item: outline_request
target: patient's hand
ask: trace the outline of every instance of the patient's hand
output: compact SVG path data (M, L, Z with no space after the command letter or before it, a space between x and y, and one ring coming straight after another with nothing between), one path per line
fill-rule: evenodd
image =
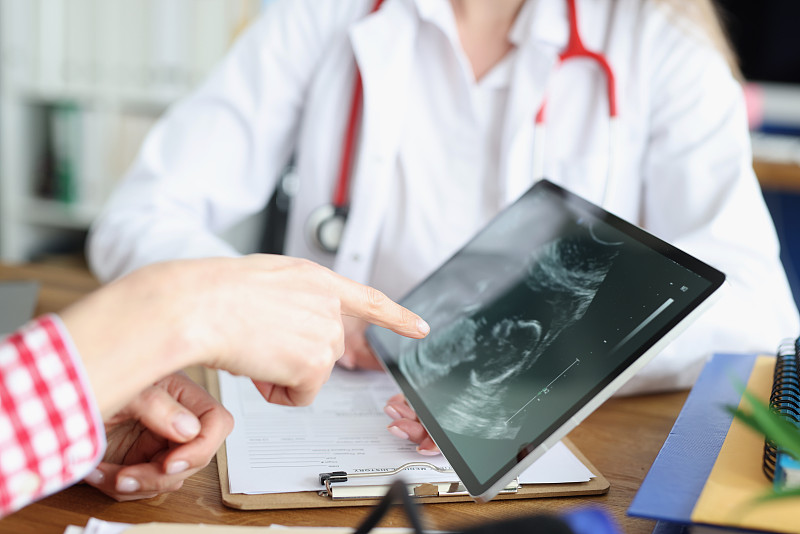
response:
M186 479L207 465L224 439L233 428L233 419L224 407L183 373L176 373L160 380L142 392L122 410L106 422L107 450L97 469L86 478L86 482L120 502L153 497L159 494L178 490Z
M366 321L358 318L346 316L342 316L342 322L344 327L345 343L344 353L337 363L347 369L358 369L381 370L382 368L368 344L365 337L365 331L368 325Z
M407 403L402 394L397 394L389 399L383 411L392 418L393 422L388 426L388 430L394 435L403 439L407 439L418 444L417 451L421 454L430 456L440 454L439 450L423 426L419 421L414 411Z

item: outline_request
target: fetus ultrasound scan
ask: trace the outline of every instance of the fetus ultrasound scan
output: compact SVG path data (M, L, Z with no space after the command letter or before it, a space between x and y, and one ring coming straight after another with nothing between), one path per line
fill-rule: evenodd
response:
M368 339L459 476L483 485L526 456L722 284L723 274L544 180L504 211L462 249L401 301L431 324L431 333L424 340L411 340L382 329L369 328Z
M493 306L481 307L471 303L462 307L458 317L422 342L409 346L400 353L399 362L401 373L420 391L426 391L426 398L434 400L439 392L447 396L431 403L431 409L445 430L465 435L493 439L514 439L520 430L529 402L538 400L527 391L521 393L513 385L536 366L538 360L563 332L583 317L606 276L622 244L617 241L602 241L588 224L584 226L576 223L566 236L557 238L535 250L510 273L516 283L489 298ZM498 270L492 269L478 279L471 298L478 302L483 301L482 295L493 290L491 282ZM449 307L444 310L429 310L428 316L453 310ZM570 364L580 365L578 360Z

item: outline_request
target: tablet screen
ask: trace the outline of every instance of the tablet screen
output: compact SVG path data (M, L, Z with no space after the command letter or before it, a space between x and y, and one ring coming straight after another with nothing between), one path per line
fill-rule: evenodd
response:
M367 337L376 354L395 380L442 452L473 496L481 495L505 476L557 430L566 428L571 418L602 391L606 398L610 393L606 387L712 294L723 282L725 275L634 226L543 179L498 216L474 238L402 300L402 304L427 319L432 331L424 340L409 340L379 327L368 328Z

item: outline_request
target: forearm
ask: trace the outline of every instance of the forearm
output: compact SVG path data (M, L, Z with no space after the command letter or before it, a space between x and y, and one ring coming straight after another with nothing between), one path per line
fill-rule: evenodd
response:
M139 392L157 380L191 363L190 349L184 339L187 309L180 301L182 292L176 290L181 281L170 265L158 265L135 273L108 285L63 311L60 315L79 353L99 408L104 418L115 413Z
M373 289L351 281L309 261L280 256L254 255L241 258L217 258L168 262L148 266L106 286L61 314L80 352L103 415L114 413L131 397L157 379L191 364L202 364L249 376L260 383L267 400L283 404L309 404L344 350L342 315L364 319L404 335L421 339L430 329L422 319Z

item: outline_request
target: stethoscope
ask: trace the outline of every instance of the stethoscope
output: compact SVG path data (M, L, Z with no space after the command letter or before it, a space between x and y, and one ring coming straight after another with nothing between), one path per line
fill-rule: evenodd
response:
M307 234L310 241L324 252L335 254L339 249L349 209L349 184L357 134L358 121L362 106L363 90L360 72L356 66L354 90L345 135L338 177L331 204L323 205L312 211L306 223ZM601 205L608 206L614 189L611 183L616 173L614 172L618 117L615 76L609 62L604 55L587 49L584 45L578 27L576 0L566 0L569 23L569 37L566 47L558 56L557 67L572 59L586 59L596 62L606 77L609 120L609 151L606 182ZM544 177L544 165L546 114L546 96L535 117L534 126L534 147L532 161L533 175L538 178ZM384 0L376 0L370 13L377 11Z

